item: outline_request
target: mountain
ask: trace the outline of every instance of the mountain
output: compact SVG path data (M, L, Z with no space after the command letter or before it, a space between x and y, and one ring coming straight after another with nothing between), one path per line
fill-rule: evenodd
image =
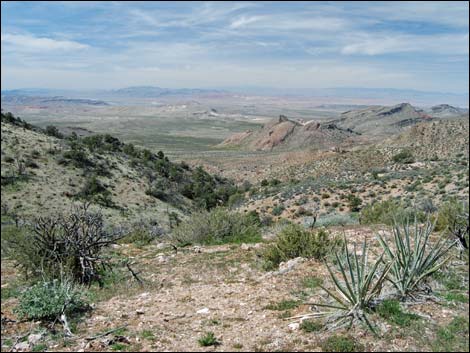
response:
M459 153L468 156L469 152L469 118L468 114L456 119L435 120L429 123L420 123L415 125L403 132L384 141L382 145L390 147L408 148L412 151L414 156L423 159L432 159L437 158L444 159L452 157Z
M339 127L345 129L350 129L358 133L372 136L385 136L398 133L407 127L423 121L429 121L433 118L424 111L417 109L408 103L402 103L394 106L375 106L364 109L348 111L341 114L339 119L332 121Z
M468 113L468 109L465 109L457 107L452 106L448 104L442 104L431 107L427 111L431 116L441 118L445 118L459 116L463 115Z
M259 130L255 131L251 130L235 134L222 142L219 146L232 147L238 147L242 149L264 151L268 151L280 149L285 150L292 150L302 148L324 149L335 148L342 146L351 141L357 134L350 130L346 129L342 129L331 123L324 124L313 121L306 122L299 120L292 120L281 114L279 118L272 121L265 125Z

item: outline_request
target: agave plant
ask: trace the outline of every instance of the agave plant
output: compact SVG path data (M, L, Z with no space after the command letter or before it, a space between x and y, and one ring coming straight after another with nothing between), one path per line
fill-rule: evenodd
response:
M402 298L409 297L413 297L413 293L421 290L425 279L432 274L440 269L449 258L448 254L450 250L455 244L455 242L449 243L443 237L433 244L430 241L430 236L433 231L435 224L427 220L423 226L419 226L416 217L413 225L410 225L409 220L403 225L394 224L393 229L393 246L379 234L377 236L379 241L383 248L389 261L394 260L387 278L394 286Z
M331 327L339 327L349 324L350 327L355 321L365 322L372 332L376 333L376 331L366 316L368 310L373 306L374 302L380 294L387 275L392 265L391 262L382 266L384 254L383 252L372 264L369 264L368 259L369 248L365 240L362 247L362 254L358 255L354 243L354 250L351 255L347 250L347 243L345 239L343 256L341 258L336 253L336 259L341 276L336 275L328 264L326 265L336 290L335 292L324 287L320 287L327 292L335 302L334 304L320 304L314 303L313 305L331 308L336 310L324 314L330 317L330 320L335 324Z

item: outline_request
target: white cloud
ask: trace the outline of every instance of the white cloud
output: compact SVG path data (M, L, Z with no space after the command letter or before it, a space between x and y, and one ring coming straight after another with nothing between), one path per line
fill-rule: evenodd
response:
M407 35L401 34L390 33L380 35L360 34L356 34L356 38L351 39L352 43L344 45L341 50L341 53L347 55L378 55L394 53L417 52L432 54L450 55L448 54L464 55L469 53L468 42L469 38L467 34L439 35Z
M253 23L258 21L262 19L262 16L251 16L247 17L245 16L241 16L241 17L232 22L230 26L228 26L232 29L243 27L251 23Z
M84 49L89 48L89 46L75 41L65 40L57 40L49 38L43 37L35 37L30 35L18 34L1 34L1 43L12 47L10 48L14 50L33 52L60 51L69 51L80 50Z

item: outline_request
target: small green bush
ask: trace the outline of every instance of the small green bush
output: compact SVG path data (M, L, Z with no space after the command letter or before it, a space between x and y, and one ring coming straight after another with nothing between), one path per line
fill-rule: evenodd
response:
M410 326L413 322L419 318L417 315L403 312L401 308L398 300L385 300L375 309L378 315L390 322L402 327L406 327Z
M333 237L323 229L315 232L307 230L298 225L290 224L284 228L278 236L275 242L266 248L262 254L265 263L264 265L267 270L276 268L281 262L298 257L312 258L321 259L338 247L342 242L339 238Z
M364 351L364 347L360 344L354 339L350 337L339 335L332 335L322 342L321 345L322 351L327 352L360 352Z
M198 340L199 345L204 347L218 345L219 343L213 332L208 332Z
M322 324L313 320L303 320L300 325L300 329L305 332L316 332L322 330L323 326Z
M210 211L204 211L195 213L187 220L175 227L170 237L174 240L181 244L212 244L235 243L251 243L261 241L261 236L259 224L259 220L252 214L243 214L235 212L231 212L222 208L216 208Z
M415 160L413 155L411 151L406 149L404 150L403 150L392 157L392 160L397 163L407 164L414 163Z
M274 207L273 208L271 213L273 214L271 215L277 216L281 215L285 209L285 207L281 204L282 205L278 205Z
M426 214L423 212L414 210L408 207L402 202L390 198L389 200L376 202L369 204L362 208L359 219L361 224L381 224L392 225L396 223L403 224L417 216L418 221L422 222L426 220Z
M45 319L54 320L63 313L68 314L87 309L87 305L83 297L83 290L73 285L71 281L63 281L55 280L51 282L41 282L32 286L20 295L18 307L14 308L20 319L37 320Z

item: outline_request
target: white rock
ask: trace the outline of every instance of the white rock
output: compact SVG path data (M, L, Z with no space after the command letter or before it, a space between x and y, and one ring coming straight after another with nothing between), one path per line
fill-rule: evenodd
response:
M30 346L28 342L24 341L26 342L21 342L16 344L14 347L15 350L18 351L25 351L30 350Z
M196 312L199 314L208 314L210 312L209 308L204 308L199 310Z
M166 243L159 243L158 245L157 243L157 247L156 245L157 250L162 250L170 247L170 244Z
M159 256L157 256L156 260L160 263L165 263L167 262L169 258L167 256L161 255Z
M28 336L28 341L31 345L35 345L36 344L41 340L42 336L42 334L32 334Z
M297 257L286 262L281 262L279 266L279 271L282 273L288 272L296 267L300 264L304 262L306 259L301 257Z
M289 329L293 330L294 331L299 329L300 328L300 324L298 323L292 323L288 325Z

